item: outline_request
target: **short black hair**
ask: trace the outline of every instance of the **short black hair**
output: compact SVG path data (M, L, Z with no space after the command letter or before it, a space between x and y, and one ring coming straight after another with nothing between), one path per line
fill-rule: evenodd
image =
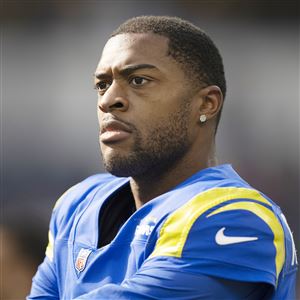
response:
M120 34L133 33L153 33L169 38L169 53L183 68L183 70L190 74L196 75L196 78L200 84L211 85L217 85L222 92L224 99L226 94L226 82L223 61L218 49L209 36L201 29L189 22L178 17L160 16L139 16L128 20L117 28L110 36L113 37ZM217 118L217 125L218 125L221 113L221 109Z

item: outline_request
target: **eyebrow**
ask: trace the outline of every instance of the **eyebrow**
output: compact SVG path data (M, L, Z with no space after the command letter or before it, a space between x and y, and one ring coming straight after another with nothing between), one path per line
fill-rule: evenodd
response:
M125 77L129 75L138 70L143 69L156 69L158 68L153 65L149 64L139 64L135 65L130 65L119 71L120 74ZM99 72L101 73L96 73L94 74L95 78L99 79L104 78L106 78L110 76L110 75L106 73L103 73Z

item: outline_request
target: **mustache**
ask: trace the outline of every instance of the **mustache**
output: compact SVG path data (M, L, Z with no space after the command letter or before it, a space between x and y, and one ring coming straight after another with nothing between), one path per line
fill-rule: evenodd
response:
M107 125L111 123L116 122L120 124L122 124L126 127L131 131L135 131L137 130L135 126L131 123L123 120L123 119L110 115L112 116L104 116L100 121L100 131L102 132L105 127L107 127Z

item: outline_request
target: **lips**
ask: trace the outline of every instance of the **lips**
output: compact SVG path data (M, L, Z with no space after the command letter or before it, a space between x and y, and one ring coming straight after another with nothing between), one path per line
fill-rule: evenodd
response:
M100 141L104 143L114 143L122 141L128 138L132 132L128 125L122 122L114 120L103 122L101 124L100 137Z

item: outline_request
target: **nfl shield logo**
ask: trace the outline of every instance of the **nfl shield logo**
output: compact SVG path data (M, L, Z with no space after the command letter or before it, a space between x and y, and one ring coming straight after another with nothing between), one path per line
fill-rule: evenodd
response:
M78 272L82 272L84 269L86 265L87 260L89 256L92 251L91 250L82 248L79 253L76 260L75 265L75 267Z

